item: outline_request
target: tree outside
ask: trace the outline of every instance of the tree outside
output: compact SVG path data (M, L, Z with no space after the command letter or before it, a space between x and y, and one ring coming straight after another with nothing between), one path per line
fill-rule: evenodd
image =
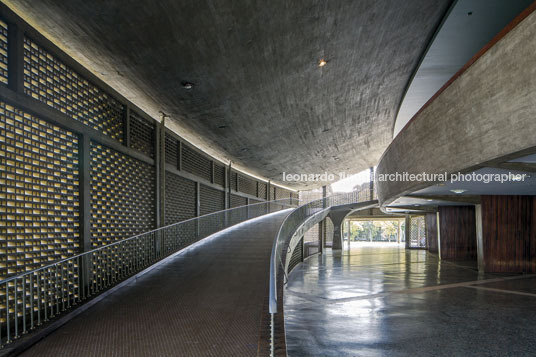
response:
M387 242L397 242L399 227L398 229L399 221L350 221L350 241ZM402 238L403 238L404 226L404 222L400 222L401 226Z

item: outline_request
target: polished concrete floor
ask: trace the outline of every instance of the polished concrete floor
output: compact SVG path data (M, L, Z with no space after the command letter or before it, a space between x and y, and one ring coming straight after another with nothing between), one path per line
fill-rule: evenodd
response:
M399 246L379 243L365 243L340 253L332 253L329 249L325 254L311 257L292 271L285 292L285 319L288 356L536 356L536 275L479 274L473 269L443 261L439 263L437 257L422 250L406 250Z
M260 334L262 307L267 293L269 265L272 243L282 221L290 211L286 210L246 222L216 234L170 259L101 301L25 352L25 356L244 356L256 356Z

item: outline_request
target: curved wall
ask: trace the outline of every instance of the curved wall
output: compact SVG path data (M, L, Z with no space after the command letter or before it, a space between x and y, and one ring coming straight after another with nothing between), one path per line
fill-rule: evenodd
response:
M376 183L380 204L388 204L401 195L430 185L430 182L414 181L380 181L381 174L402 173L452 173L476 167L488 161L536 146L536 79L536 40L536 16L533 4L516 19L473 59L422 108L393 141L382 157L377 168Z

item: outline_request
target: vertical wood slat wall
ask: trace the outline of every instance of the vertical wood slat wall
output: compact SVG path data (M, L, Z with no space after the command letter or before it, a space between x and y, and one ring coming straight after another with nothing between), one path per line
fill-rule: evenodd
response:
M476 227L475 212L474 206L439 206L439 222L441 253L441 259L464 262L471 262L476 264L477 258Z
M0 3L0 155L6 158L0 167L2 225L0 229L0 279L39 267L80 252L155 228L158 217L157 152L159 124L70 58ZM198 211L203 214L225 208L227 166L193 147L168 130L165 136L165 208L163 213L166 225L194 217ZM266 200L268 184L232 169L230 197L233 206ZM279 187L271 186L272 198L297 198L297 194ZM84 151L83 142L89 143Z
M481 196L483 236L483 243L485 272L519 272L532 273L536 272L536 196L522 196L502 195L500 196Z

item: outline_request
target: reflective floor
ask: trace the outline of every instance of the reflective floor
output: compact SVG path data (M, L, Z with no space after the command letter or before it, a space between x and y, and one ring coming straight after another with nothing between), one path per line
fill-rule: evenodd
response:
M216 234L185 250L101 301L25 352L25 356L208 356L255 356L257 352L262 309L268 286L270 254L273 241L282 221L289 212L287 210L248 221Z
M340 253L331 253L330 249L325 254L311 257L291 272L285 294L285 321L289 356L536 356L536 275L488 274L481 276L474 270L462 265L438 261L437 257L422 250L406 250L394 244L365 243Z

